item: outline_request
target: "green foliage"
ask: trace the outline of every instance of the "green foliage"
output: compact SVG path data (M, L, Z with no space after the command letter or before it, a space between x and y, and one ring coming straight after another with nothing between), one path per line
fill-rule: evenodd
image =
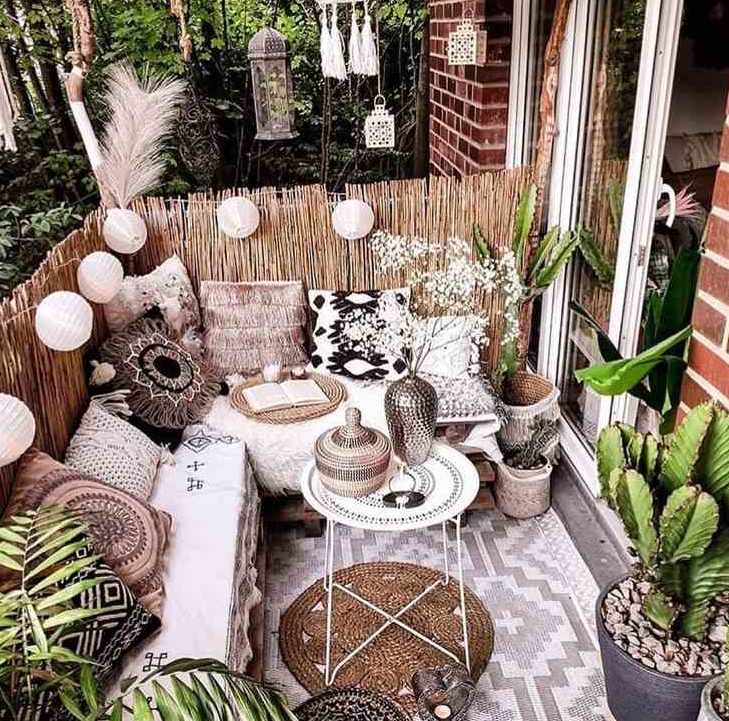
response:
M579 247L581 255L593 273L599 284L603 287L610 288L614 282L615 277L614 264L609 261L605 256L601 248L596 244L593 231L585 227L580 227L577 232L580 234L581 241Z
M729 590L729 524L726 514L726 486L716 479L724 479L729 471L729 415L708 402L693 409L668 441L659 441L628 426L616 424L603 429L597 440L597 468L602 496L619 515L640 562L639 573L650 581L653 588L644 603L644 612L658 626L699 640L704 635L710 601Z

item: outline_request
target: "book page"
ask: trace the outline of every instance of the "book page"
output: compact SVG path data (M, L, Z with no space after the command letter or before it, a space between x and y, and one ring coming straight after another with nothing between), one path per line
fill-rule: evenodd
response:
M292 403L283 389L278 383L263 383L244 390L243 395L251 408L254 412L258 412L290 407Z
M288 398L291 404L295 406L308 405L327 402L328 398L315 381L308 379L303 380L288 380L281 384L283 391Z

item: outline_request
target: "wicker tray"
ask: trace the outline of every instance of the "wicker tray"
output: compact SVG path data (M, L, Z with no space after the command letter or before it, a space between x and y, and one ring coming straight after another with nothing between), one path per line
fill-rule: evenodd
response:
M327 397L329 401L310 405L266 411L256 413L249 406L243 394L244 389L260 384L263 380L258 376L236 386L230 393L230 402L232 407L247 416L263 423L274 424L289 424L311 420L325 415L335 410L347 397L347 392L342 383L330 376L308 373L307 378L315 381Z

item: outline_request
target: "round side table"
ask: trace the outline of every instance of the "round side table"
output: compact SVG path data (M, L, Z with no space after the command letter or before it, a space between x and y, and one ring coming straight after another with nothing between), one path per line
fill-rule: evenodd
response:
M479 487L478 471L466 456L444 444L435 442L429 457L421 466L407 468L407 473L415 482L415 490L424 494L425 502L416 508L394 508L383 505L383 497L389 490L387 483L377 491L363 498L344 498L329 491L321 483L313 460L302 470L301 487L306 502L326 519L324 588L327 594L327 614L325 680L327 686L331 685L340 670L390 626L395 625L405 630L457 662L464 662L470 672L470 659L464 585L461 534L461 516L476 497ZM397 612L392 614L334 580L334 550L337 527L342 526L379 532L406 531L426 528L436 525L442 526L444 565L443 576L413 598ZM402 621L401 617L424 599L434 590L450 583L447 528L449 523L455 524L457 567L464 647L464 660L435 641ZM383 617L384 623L355 648L351 650L331 669L331 657L333 592L335 588L353 598L367 608Z

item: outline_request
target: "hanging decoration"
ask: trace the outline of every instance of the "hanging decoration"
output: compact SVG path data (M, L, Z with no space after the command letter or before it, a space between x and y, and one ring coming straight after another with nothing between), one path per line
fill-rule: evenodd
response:
M255 204L247 198L236 196L224 200L219 206L216 213L219 229L227 236L241 239L249 236L255 232L260 223L260 212Z
M53 350L60 351L69 351L76 350L87 342L90 338L93 326L93 312L91 307L85 299L79 294L67 291L56 291L47 296L38 306L36 310L35 323L36 332L40 340L47 346Z
M370 149L389 148L393 148L395 144L395 136L394 117L386 108L386 102L384 96L379 94L375 97L374 104L374 109L366 116L364 127L366 148Z
M321 29L320 42L321 64L323 76L334 78L341 81L347 79L347 66L344 59L344 41L338 26L338 0L326 1L328 0L320 0L320 17ZM331 23L329 23L327 8L329 4L331 8Z
M379 74L379 63L378 50L375 41L375 37L372 31L372 21L369 12L369 5L367 0L364 0L364 19L360 36L361 52L361 60L359 74L370 76L375 76Z
M218 132L215 119L206 102L195 90L191 79L184 103L181 107L177 135L180 156L188 171L195 180L199 189L206 189L212 186L220 164L221 154L218 142Z
M0 53L0 150L4 150L14 152L18 151L14 135L14 123L18 116L18 110L4 58L2 53Z
M356 75L375 76L379 72L379 61L372 28L372 19L369 13L368 1L363 0L363 22L360 30L357 20L357 5L361 0L319 0L321 33L320 40L321 65L323 76L345 81L349 72ZM344 60L345 42L339 29L338 10L340 5L351 7L350 34L348 45L348 62ZM328 18L331 13L331 22Z
M251 39L248 46L248 57L251 63L251 70L257 129L256 140L282 140L295 138L298 134L294 127L295 119L292 76L290 66L290 53L289 44L285 36L273 28L267 27L258 31Z
M120 290L123 282L124 272L121 262L115 257L109 253L101 251L89 253L81 262L77 270L77 280L80 292L87 299L95 303L104 304L110 302Z
M473 22L473 10L469 9L464 12L464 18L455 29L450 32L447 43L447 57L449 65L484 65L487 58L487 31L479 29Z
M0 393L0 467L8 465L18 459L32 445L36 432L36 424L32 412L24 402L17 398L8 394Z
M348 199L338 203L332 213L332 224L336 233L347 240L356 240L366 237L371 231L374 226L375 219L373 209L366 202L356 199Z

